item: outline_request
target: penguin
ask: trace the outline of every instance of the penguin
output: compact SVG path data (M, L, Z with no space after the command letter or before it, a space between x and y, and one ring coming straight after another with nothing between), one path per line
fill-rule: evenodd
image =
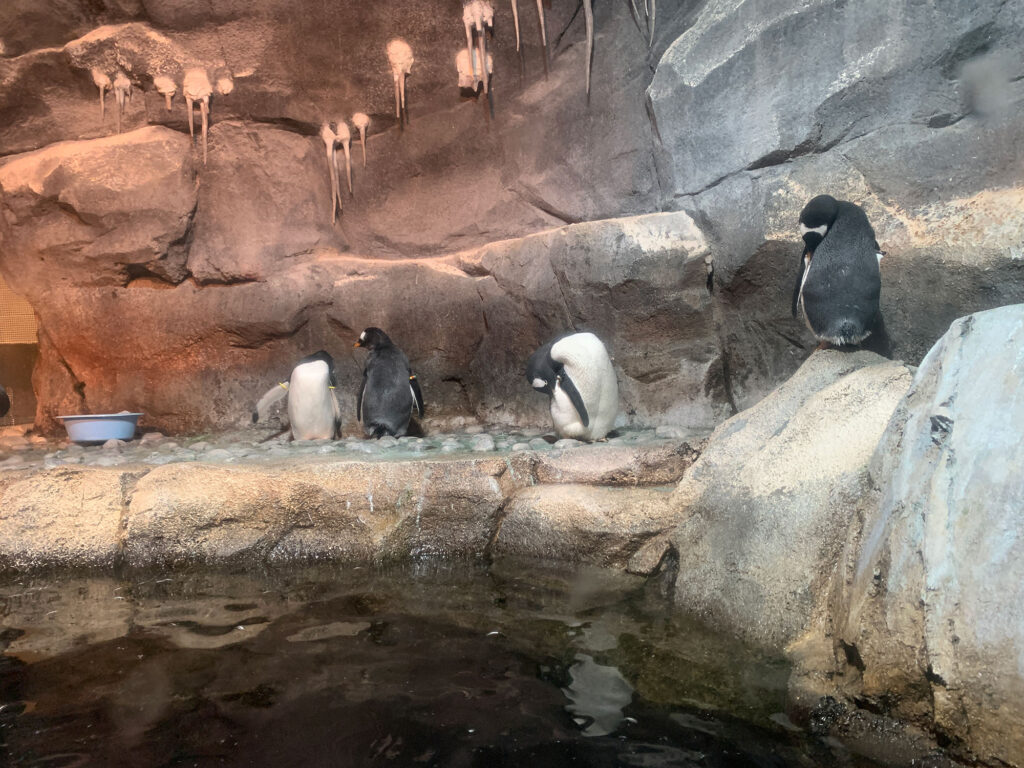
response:
M588 331L560 336L537 349L528 360L526 375L534 389L550 396L550 410L555 430L559 437L591 441L604 439L613 426L618 412L618 389L616 376L605 346L597 336Z
M838 200L829 195L818 195L806 204L799 217L800 230L804 245L793 295L792 310L794 318L801 312L808 327L819 341L819 349L832 345L841 347L861 345L887 355L889 343L879 305L881 286L880 264L883 254L877 242L874 231L864 211L854 203Z
M360 335L353 347L363 347L369 351L357 399L357 419L363 424L366 435L378 438L388 435L398 437L407 433L413 407L421 419L425 412L421 390L416 376L412 371L406 355L394 344L383 330L375 327L367 327Z
M9 412L11 404L10 399L6 391L2 385L0 385L0 417L4 416Z
M334 394L334 389L337 385L332 357L325 351L321 350L300 360L293 369L288 382L277 384L261 398L252 414L253 424L265 417L270 406L288 395L288 419L293 440L335 439L340 437L341 416L340 409Z

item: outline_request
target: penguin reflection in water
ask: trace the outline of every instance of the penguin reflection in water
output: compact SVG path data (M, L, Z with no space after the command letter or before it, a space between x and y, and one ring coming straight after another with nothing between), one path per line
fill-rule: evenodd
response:
M618 390L616 376L605 346L593 333L585 332L561 336L539 348L528 360L526 375L534 389L549 395L551 414L556 433L562 438L572 438L586 441L603 440L612 428L618 412Z
M424 414L423 397L416 377L405 354L393 343L383 330L370 326L362 332L353 346L366 348L369 352L357 400L357 419L362 422L366 435L378 438L388 435L397 437L407 434L413 407L421 419Z
M804 248L793 296L793 315L803 314L806 323L819 342L819 350L832 345L839 347L860 346L889 356L889 340L879 307L881 284L880 263L883 256L865 212L858 205L821 194L809 201L802 210L799 221Z
M293 440L335 439L340 436L341 413L333 390L337 385L332 356L321 350L300 360L293 369L288 382L277 384L260 399L252 415L253 423L265 418L270 407L284 397L288 397L288 419Z

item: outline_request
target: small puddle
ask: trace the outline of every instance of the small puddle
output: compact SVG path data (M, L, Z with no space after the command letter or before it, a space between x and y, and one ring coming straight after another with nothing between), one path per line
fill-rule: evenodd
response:
M266 572L12 578L0 583L3 624L0 633L0 734L11 766L530 766L757 766L872 765L843 753L839 743L818 740L794 728L783 714L788 667L783 660L756 652L668 611L656 584L601 569L560 570L531 563L500 561L489 568L461 563L370 569L307 568Z

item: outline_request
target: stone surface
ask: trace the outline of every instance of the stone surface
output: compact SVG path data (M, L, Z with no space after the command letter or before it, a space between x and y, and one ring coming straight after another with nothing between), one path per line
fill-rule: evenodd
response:
M868 352L847 353L829 350L814 353L790 380L756 405L725 422L710 437L704 451L679 484L671 501L680 518L671 538L680 560L675 590L675 603L760 644L780 648L797 638L824 606L834 569L857 508L868 487L867 464L897 404L910 385L909 369Z
M1024 300L1022 250L1024 218L1018 159L1024 145L1024 85L1021 80L1024 5L1020 2L976 5L867 2L839 5L829 2L709 0L694 7L692 22L661 56L648 96L664 208L685 208L699 221L713 251L724 362L732 400L738 409L747 408L794 371L815 345L804 326L790 318L788 302L799 256L796 228L798 212L810 197L825 192L864 205L884 250L882 306L898 357L916 364L955 318L971 312Z
M239 432L229 441L195 439L185 448L164 440L158 447L133 440L114 455L98 446L39 447L18 455L19 462L0 472L0 566L18 570L57 565L167 566L187 563L246 564L326 559L349 563L491 554L500 528L520 490L573 477L573 494L548 496L542 506L530 512L532 523L513 522L500 536L503 549L558 559L623 564L644 541L667 526L667 487L637 484L673 482L691 462L695 452L685 441L660 439L648 431L631 433L629 446L585 445L567 450L507 451L512 441L499 433L454 434L387 444L358 440L255 443L243 441ZM593 541L582 551L563 530L567 519ZM493 443L489 451L472 450L472 443L486 437ZM537 536L537 526L563 531L557 538ZM572 463L600 470L573 471ZM582 479L606 485L579 485Z
M671 487L627 488L605 487L567 484L539 486L520 490L510 502L496 536L493 549L494 554L556 559L624 568L631 557L649 541L669 528Z
M1024 678L1021 651L1024 646L1024 628L1019 607L1024 599L1024 546L1020 534L1024 503L1020 436L1024 431L1024 400L1020 385L1024 362L1024 304L971 315L956 322L922 362L909 392L899 405L872 461L872 476L879 489L877 509L865 520L863 541L837 614L837 634L843 643L856 649L862 667L848 684L848 692L887 703L902 715L916 717L984 760L1016 765L1024 754ZM902 698L891 698L893 689L903 692Z
M59 563L64 566L112 566L119 555L119 542L125 509L125 491L135 479L135 473L117 470L60 468L48 472L46 482L40 482L37 476L6 472L0 478L0 566L19 570Z

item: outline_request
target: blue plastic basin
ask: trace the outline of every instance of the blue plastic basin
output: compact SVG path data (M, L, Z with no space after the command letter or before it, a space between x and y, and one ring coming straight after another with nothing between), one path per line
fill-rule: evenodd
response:
M63 421L70 439L75 442L84 443L104 442L110 439L131 440L134 436L137 422L142 413L119 413L112 414L70 415L57 417Z

